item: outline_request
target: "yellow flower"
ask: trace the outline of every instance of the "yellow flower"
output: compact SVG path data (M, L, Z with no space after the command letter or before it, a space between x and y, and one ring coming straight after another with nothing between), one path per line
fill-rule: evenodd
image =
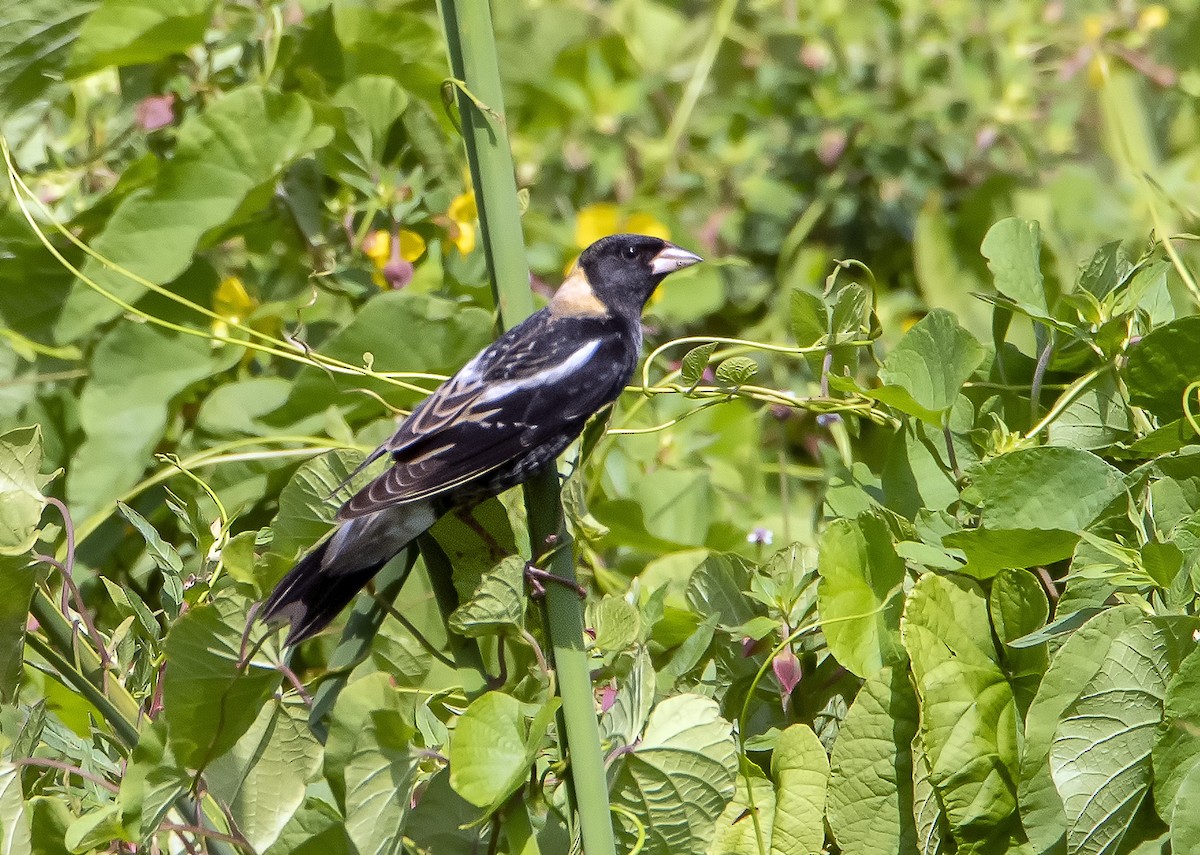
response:
M220 337L228 337L232 326L242 323L258 305L258 301L249 295L242 280L237 275L223 279L213 294L213 311L220 317L213 319L211 327L214 335Z
M1169 12L1167 8L1160 4L1152 4L1144 9L1140 13L1137 24L1137 29L1144 32L1156 30L1165 27L1169 19Z
M468 255L474 250L476 243L476 222L478 218L478 211L474 191L469 191L453 199L449 207L447 213L453 227L449 236L462 256Z
M659 221L652 215L642 212L623 215L615 204L608 203L598 203L584 207L577 213L575 233L575 244L582 249L604 236L624 232L647 234L669 240L670 232L667 226Z
M375 268L372 272L372 279L378 287L386 289L392 287L382 272L391 259L392 249L392 241L391 234L384 230L376 230L368 235L363 244L363 251L372 261ZM419 259L426 250L426 243L423 237L418 233L402 229L399 233L399 257L411 263Z

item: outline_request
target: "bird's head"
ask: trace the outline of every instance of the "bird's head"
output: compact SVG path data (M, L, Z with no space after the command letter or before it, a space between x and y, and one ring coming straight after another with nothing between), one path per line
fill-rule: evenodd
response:
M646 302L663 279L669 274L700 262L701 257L657 237L635 234L619 234L606 237L593 243L583 251L574 269L555 296L550 308L566 314L616 314L639 316Z

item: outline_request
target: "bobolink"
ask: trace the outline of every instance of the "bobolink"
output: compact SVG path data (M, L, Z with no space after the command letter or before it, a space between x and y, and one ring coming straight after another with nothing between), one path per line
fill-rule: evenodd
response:
M658 238L624 233L601 239L588 247L547 306L501 336L422 402L391 438L368 456L363 466L389 455L392 466L347 501L338 512L339 527L298 562L279 583L264 606L263 619L291 622L286 644L296 644L324 628L387 562L449 510L483 500L523 482L549 466L582 431L589 418L618 397L634 372L642 344L641 312L652 293L668 274L701 261L699 256Z

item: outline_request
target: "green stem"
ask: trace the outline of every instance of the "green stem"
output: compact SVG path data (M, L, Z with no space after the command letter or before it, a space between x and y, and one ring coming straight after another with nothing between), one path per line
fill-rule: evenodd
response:
M503 100L488 0L442 0L441 6L452 72L487 109L482 109L456 86L468 159L477 196L485 248L502 325L509 329L533 311L511 153L505 132ZM605 774L588 660L584 646L582 607L576 595L564 585L547 585L547 624L562 703L561 717L584 851L591 855L614 855L615 849ZM573 583L575 578L571 545L563 519L557 472L549 471L529 482L525 488L532 556L540 555L550 534L559 538L547 570Z

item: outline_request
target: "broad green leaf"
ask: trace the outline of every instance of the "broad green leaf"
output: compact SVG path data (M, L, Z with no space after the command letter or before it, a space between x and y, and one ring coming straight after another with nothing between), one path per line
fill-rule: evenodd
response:
M1170 819L1171 851L1175 853L1186 853L1200 851L1200 765L1193 765L1180 783Z
M137 530L146 542L147 550L157 567L161 570L177 576L182 572L183 564L178 552L169 544L165 542L154 527L141 515L123 502L117 501L118 510Z
M153 463L151 454L166 430L170 400L192 384L209 376L238 358L234 351L218 354L203 339L163 330L149 324L120 323L102 338L93 355L90 375L79 400L79 418L86 437L76 450L67 480L67 492L73 508L77 505L88 511L107 505L138 481L144 470Z
M372 353L374 371L415 371L450 374L457 370L492 340L492 316L482 309L434 296L403 291L390 291L374 296L361 307L347 325L321 343L321 353L357 365L364 365L364 354ZM352 396L344 393L353 389L367 389L399 404L410 405L417 399L412 393L399 390L394 384L355 375L331 374L317 368L305 367L296 375L288 402L273 418L289 421L323 411L331 400L342 399L374 414L379 408L368 396L359 393ZM397 330L420 330L420 335L397 335Z
M692 574L688 582L685 594L688 604L695 613L704 616L716 616L723 627L732 627L744 625L762 611L762 607L745 594L750 585L751 571L744 559L733 554L710 553Z
M650 655L645 645L639 645L633 653L625 655L632 659L632 663L617 681L616 696L611 707L600 715L601 738L606 741L615 740L615 746L626 746L634 744L644 728L654 700L656 675Z
M247 615L246 604L227 597L220 597L208 604L192 608L175 622L165 642L164 714L168 727L170 746L180 763L189 768L199 768L228 751L251 726L263 705L279 684L280 674L259 656L252 658L243 670L238 667Z
M744 384L754 377L758 372L758 365L754 360L747 357L731 357L721 362L716 369L715 376L717 383L736 387Z
M32 852L38 855L70 855L64 841L73 817L66 803L56 796L38 795L28 799L26 803L26 812L30 821L31 832L30 839Z
M758 834L762 835L764 846L770 851L777 816L776 793L772 783L758 766L749 760L742 758L740 772L737 777L734 795L717 820L714 835L706 851L710 855L759 855ZM757 822L751 813L752 809L757 813ZM752 790L753 803L749 797Z
M690 387L699 383L711 357L717 347L717 343L710 342L698 346L688 351L682 361L680 369L680 381L682 385Z
M355 750L345 768L345 828L360 855L402 855L407 849L404 843L404 827L409 811L413 788L416 784L420 758L409 742L411 731L396 711L384 709L370 713L362 732L358 736Z
M102 0L97 9L87 19L74 46L70 72L81 76L109 65L124 66L152 63L177 53L202 40L214 7L214 0Z
M49 479L39 474L42 458L42 436L40 426L16 428L0 435L0 556L17 556L28 552L35 543L45 501L41 490Z
M1046 565L1072 557L1080 536L1073 531L1000 528L987 527L951 532L942 538L942 546L962 551L967 560L953 569L979 579L987 579L1006 568L1024 568Z
M21 783L22 768L5 761L0 767L0 852L4 855L33 855L30 821L23 795Z
M472 598L457 608L450 616L449 628L458 634L469 637L500 634L519 631L523 625L528 598L525 588L525 559L517 555L505 558L484 576Z
M954 404L963 385L985 358L984 348L968 331L959 326L953 315L943 309L935 309L914 325L888 355L879 373L883 387L872 391L872 395L904 412L940 426L944 416Z
M597 601L591 601L587 603L585 625L595 634L592 643L596 649L605 652L618 652L626 649L640 638L641 630L641 623L638 609L622 597L608 595Z
M304 800L307 783L320 771L322 756L321 747L308 724L308 709L305 705L272 698L262 708L253 724L229 751L211 762L206 769L205 777L210 792L228 807L240 831L258 852L272 845Z
M796 287L791 293L791 329L797 345L801 347L814 346L827 335L829 327L828 313L824 303L818 295Z
M329 719L323 765L323 772L330 787L339 799L345 800L345 781L344 770L356 748L359 736L370 722L371 712L386 710L400 713L401 705L396 687L387 673L376 671L349 683L339 695Z
M120 783L119 802L121 809L121 823L139 839L144 839L156 830L177 798L188 790L193 779L176 761L169 747L166 722L161 716L141 731Z
M996 291L1010 299L1032 317L1042 319L1050 317L1044 281L1040 266L1041 237L1039 223L1011 217L995 223L988 231L981 246L981 252L987 258Z
M1167 685L1164 706L1164 717L1152 753L1154 776L1154 797L1159 816L1170 822L1178 792L1194 766L1200 761L1200 651L1193 651L1184 660Z
M272 524L273 538L269 552L281 556L288 565L329 531L334 522L338 508L350 496L357 485L368 476L364 474L341 490L337 489L351 474L364 457L360 452L348 450L335 450L315 457L301 466L279 494L279 510Z
M921 732L930 767L930 777L938 792L956 841L982 840L1006 822L1014 809L1019 723L1012 689L998 663L985 598L977 585L961 577L928 574L920 578L909 595L901 627L902 638L912 664L913 677L921 707Z
M1192 635L1200 621L1190 618L1157 618L1143 620L1124 630L1110 645L1097 671L1065 713L1056 730L1049 754L1051 774L1063 804L1066 820L1067 851L1073 855L1107 855L1117 850L1152 781L1151 753L1156 731L1163 719L1163 705L1170 676L1193 644Z
M8 113L47 93L49 81L60 80L69 57L69 51L79 29L96 4L91 0L24 0L5 4L0 14L0 112Z
M362 159L360 165L364 173L369 175L371 170L382 158L389 130L404 110L408 103L408 94L393 78L381 76L368 75L351 79L337 91L333 99L336 104L353 112L362 124L363 134L351 133L359 149L358 153Z
M457 793L469 802L490 812L497 810L524 782L558 705L557 700L540 708L527 727L523 704L514 697L493 690L474 700L458 720L451 740L449 752L451 785Z
M115 803L108 803L88 810L71 823L64 836L64 844L72 852L83 853L102 848L109 848L111 844L123 840L125 836L120 820L120 809Z
M826 796L830 775L830 764L824 748L811 728L801 723L786 728L777 739L771 761L771 771L776 783L776 794L771 851L772 855L820 855L825 840L824 825Z
M10 703L16 700L23 669L26 630L34 589L39 573L38 566L23 558L0 554L0 701Z
M340 813L332 806L317 798L310 797L293 816L271 848L265 851L263 855L354 855L353 846L349 839Z
M1049 613L1049 605L1045 592L1036 577L1024 569L1002 571L994 578L989 596L989 611L994 631L1001 644L1001 657L1013 688L1014 696L1019 710L1023 713L1027 711L1048 664L1048 656L1044 647L1015 648L1008 646L1008 642L1027 636L1044 626Z
M874 673L863 685L848 712L833 747L828 795L828 821L841 851L847 855L874 855L885 852L910 853L916 851L917 841L913 822L914 796L911 745L918 729L918 709L907 669L887 667Z
M1131 404L1146 409L1164 422L1180 418L1183 414L1182 398L1184 389L1200 376L1200 317L1190 316L1173 321L1150 332L1130 348L1124 379L1129 392Z
M1103 449L1126 437L1133 428L1133 419L1113 376L1105 373L1075 397L1072 401L1049 426L1046 444L1090 450Z
M836 520L828 526L821 538L818 568L821 578L818 589L818 600L823 629L830 651L841 664L860 677L869 677L884 666L901 661L905 655L900 640L900 620L904 599L902 584L905 573L905 564L895 552L887 525L877 517L865 514L856 521Z
M988 529L1018 529L1080 531L1093 522L1106 507L1125 491L1123 474L1094 454L1073 448L1036 447L1016 450L996 457L983 464L965 497L982 505L982 526Z
M647 835L643 853L650 855L676 855L681 852L702 851L714 834L714 823L733 796L738 764L730 722L720 717L718 704L710 698L684 693L664 699L654 708L641 741L619 759L611 789L611 803L637 815ZM636 829L621 813L614 814L620 845L629 849L636 839Z
M479 810L456 793L450 785L450 771L443 768L422 790L418 801L407 819L405 832L423 851L447 853L485 851L479 837L487 830L487 826L478 824Z
M219 98L180 126L173 158L161 165L154 185L126 196L108 219L103 231L91 242L92 248L107 260L153 282L168 284L186 271L207 232L229 225L235 215L246 219L271 203L270 185L291 162L329 141L330 129L314 123L311 105L298 93L283 94L248 85ZM120 306L78 281L67 299L55 329L59 342L71 342L122 312ZM137 300L145 288L90 257L81 268L82 275L124 300ZM173 364L177 371L184 363L146 361L160 371ZM194 339L205 349L209 346L200 339Z
M950 850L952 846L945 813L932 780L930 762L919 730L912 741L913 787L913 818L915 825L918 852L922 855L939 855Z
M1070 636L1054 656L1026 716L1020 768L1019 795L1022 823L1032 845L1042 852L1060 845L1066 831L1066 817L1051 775L1048 761L1050 748L1060 720L1101 666L1111 645L1122 632L1142 619L1142 613L1133 605L1121 605L1098 614Z

